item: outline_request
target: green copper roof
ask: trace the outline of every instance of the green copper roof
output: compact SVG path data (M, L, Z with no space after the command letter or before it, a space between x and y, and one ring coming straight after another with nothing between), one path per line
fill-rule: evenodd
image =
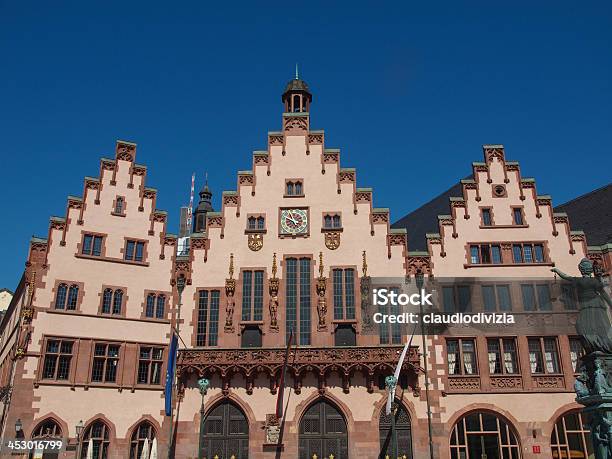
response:
M237 191L223 191L222 195L225 196L234 196L238 194Z
M427 239L434 238L441 238L440 233L426 233L426 237Z
M407 234L407 229L405 228L390 228L389 233L390 234Z
M371 192L373 191L372 188L368 187L363 187L359 188L356 188L356 191L359 192Z
M438 220L449 219L453 218L452 217L451 215L438 215Z
M48 242L47 238L38 237L36 236L32 236L30 240L31 242L36 243L44 243Z
M253 175L253 172L250 170L244 170L242 171L238 171L238 174L241 175Z
M68 195L68 199L72 200L81 201L82 201L82 197L80 197L72 195Z
M429 256L429 252L423 251L409 251L408 254L410 256Z

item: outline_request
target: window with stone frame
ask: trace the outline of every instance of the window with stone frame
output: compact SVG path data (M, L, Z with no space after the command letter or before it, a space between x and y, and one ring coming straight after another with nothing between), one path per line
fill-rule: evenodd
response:
M166 316L166 295L159 293L155 293L151 292L147 294L145 305L145 317L147 318L164 319Z
M129 459L141 459L143 450L145 447L145 443L148 439L149 448L149 452L154 438L156 437L156 430L150 422L146 421L143 421L137 425L132 434L130 445L130 454Z
M397 323L389 323L381 321L379 324L379 340L380 344L401 344L402 339L401 324ZM379 304L377 312L378 312L384 315L397 315L401 313L399 303L395 301L396 305L390 302L386 305ZM395 292L399 294L400 290L398 287L388 287L387 290ZM378 287L379 290L382 287Z
M115 383L117 378L117 372L119 364L121 344L116 343L94 343L94 351L92 368L91 373L91 382L110 383Z
M457 375L477 375L478 373L476 345L475 339L471 338L461 338L457 339L446 339L448 373L450 376Z
M124 255L124 260L129 261L144 262L145 247L146 243L144 241L132 240L126 240Z
M217 346L218 339L220 290L199 290L198 295L198 306L196 320L196 339L195 345L199 347L208 346Z
M55 310L76 310L78 302L79 296L79 286L76 284L71 284L69 287L67 283L63 283L58 284L54 306Z
M263 308L264 286L264 270L243 270L242 273L242 321L259 321L263 320Z
M247 219L247 231L251 231L256 232L264 231L266 229L265 224L265 217L262 215L250 215Z
M485 243L483 244L470 244L470 264L502 264L502 255L500 243Z
M485 284L481 286L482 297L484 310L493 312L496 311L503 312L512 310L512 302L509 284Z
M323 217L323 228L330 230L338 229L342 229L342 223L340 214L336 213L326 213Z
M444 312L468 312L472 310L472 293L470 285L465 285L457 284L455 285L447 285L442 287L443 301L443 306Z
M163 363L163 348L159 347L140 345L139 348L139 357L137 379L137 384L152 385L159 385L162 379L161 378Z
M101 314L122 315L124 293L123 289L119 289L105 288L102 295L102 299Z
M85 429L82 442L83 445L87 445L91 444L91 448L83 446L81 449L81 459L108 459L110 456L110 449L109 428L102 420L95 420Z
M288 341L292 330L295 337L295 343L302 345L311 345L311 280L312 276L311 259L306 257L300 258L292 258L285 259L286 270L285 281L286 309L286 340Z
M544 263L547 261L545 255L544 244L540 243L513 243L512 247L513 263L518 264L525 264Z
M520 370L518 360L518 355L516 342L515 338L487 338L487 345L489 368L489 373L493 375L498 375L507 374L512 375L519 374Z
M579 337L569 337L570 356L572 367L574 373L578 373L579 369L579 363L580 359L584 354L584 348L581 341Z
M83 235L81 251L82 255L98 256L102 256L103 236L99 235L90 234L87 233Z
M71 363L73 352L74 341L70 340L56 339L51 339L47 339L44 355L42 373L42 379L59 380L69 380Z
M530 284L525 283L520 285L523 304L523 309L526 311L552 311L552 302L550 284L546 282Z
M530 368L532 374L561 374L561 369L559 355L557 337L533 337L528 339L528 344Z
M351 320L355 319L355 269L351 268L333 268L332 272L333 294L334 320Z
M285 187L285 196L304 196L303 181L300 179L292 179L286 180Z

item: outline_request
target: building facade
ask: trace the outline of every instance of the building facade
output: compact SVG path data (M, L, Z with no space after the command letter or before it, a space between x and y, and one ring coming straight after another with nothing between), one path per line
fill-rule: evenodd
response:
M202 191L187 254L177 254L178 237L167 232L167 214L156 207L157 190L146 185L147 167L136 163L136 144L118 140L113 159L101 159L99 177L85 177L82 197L68 196L65 217L51 217L47 238L32 238L24 276L2 321L0 343L3 438L68 438L70 455L85 457L91 439L94 458L140 458L146 439L156 441L164 458L172 436L175 457L240 458L371 458L392 456L391 417L383 412L387 396L384 379L393 372L410 333L389 324L373 324L369 295L375 279L389 279L389 286L416 289L425 281L440 308L447 312L516 312L525 327L430 329L412 341L395 394L394 412L400 458L426 458L462 458L588 457L588 429L578 412L573 386L580 346L572 331L578 305L549 270L553 267L578 276L577 264L587 256L596 262L605 283L611 271L610 245L588 247L584 233L571 230L568 215L554 212L551 196L537 194L535 180L523 177L518 163L507 160L503 145L486 145L469 178L462 180L419 251L410 250L410 229L390 227L390 209L374 207L373 189L358 187L356 170L341 166L340 150L325 147L325 132L310 129L311 92L304 81L291 80L283 93L282 131L268 133L268 149L253 153L251 169L238 172L235 190L222 192L220 212L213 212L209 187ZM180 333L173 416L165 416L164 383L172 329ZM276 402L283 386L283 419L276 418ZM209 378L210 386L203 397L197 382ZM294 343L283 373L287 342Z

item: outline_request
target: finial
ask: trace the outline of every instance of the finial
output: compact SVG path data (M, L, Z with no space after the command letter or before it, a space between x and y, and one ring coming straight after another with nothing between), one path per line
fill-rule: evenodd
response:
M295 79L298 80L299 78L298 64L296 61L295 72Z
M233 279L234 271L234 257L232 252L230 255L229 274L229 279Z
M277 266L276 253L273 254L272 271L272 277L275 278L276 278L277 270Z
M367 277L367 266L366 251L364 250L362 254L362 258L363 262L362 263L362 277Z
M208 187L208 172L205 172L205 186Z
M321 251L319 254L319 277L321 277L322 278L324 273L323 254Z

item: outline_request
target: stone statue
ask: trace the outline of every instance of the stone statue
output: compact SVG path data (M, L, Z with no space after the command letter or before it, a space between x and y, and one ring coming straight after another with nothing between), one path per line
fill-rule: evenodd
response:
M278 296L277 292L271 292L270 300L269 304L270 316L270 327L273 329L278 329L277 315L279 303Z
M596 359L595 361L594 382L593 387L596 394L602 395L610 391L610 388L607 381L607 376L602 363L601 359Z
M612 300L606 292L600 279L592 276L593 272L593 263L585 258L580 262L579 267L582 277L572 277L555 268L551 270L557 274L563 279L570 282L576 290L580 306L579 316L576 325L576 329L581 338L587 354L597 351L612 355L612 324L608 310L608 306L612 308Z
M576 393L578 398L585 397L589 395L588 382L588 376L585 369L583 369L580 375L576 379L574 386L575 393Z

